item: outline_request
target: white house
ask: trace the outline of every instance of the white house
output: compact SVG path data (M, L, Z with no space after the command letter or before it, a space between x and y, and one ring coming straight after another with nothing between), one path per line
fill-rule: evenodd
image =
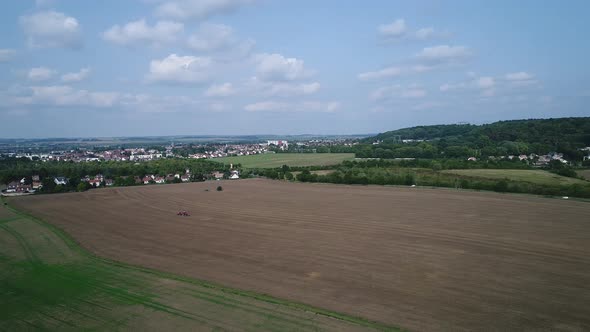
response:
M68 181L67 178L63 177L55 177L54 179L54 183L57 185L66 185Z

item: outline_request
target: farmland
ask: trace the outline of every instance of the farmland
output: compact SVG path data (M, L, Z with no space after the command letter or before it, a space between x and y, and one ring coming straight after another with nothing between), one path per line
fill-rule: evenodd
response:
M576 184L587 185L587 182L579 179L562 176L542 170L526 170L504 169L460 169L458 170L446 170L442 172L446 173L455 174L464 176L494 179L507 179L513 181L520 181L533 183L543 185L569 185Z
M350 153L270 153L268 154L264 154L244 156L228 157L213 159L216 161L228 164L240 164L244 167L249 168L272 168L281 167L282 165L295 166L322 166L338 164L345 160L350 160L354 159L354 154Z
M590 209L588 203L526 196L433 189L291 183L256 179L232 182L222 181L223 192L213 190L220 182L210 182L160 186L115 188L72 194L41 195L11 199L10 203L64 230L89 251L101 257L130 264L183 276L173 280L154 272L143 278L128 273L143 275L135 270L112 270L111 279L91 270L86 274L108 285L95 288L109 290L119 283L126 283L124 288L145 295L133 301L162 301L175 297L178 290L189 286L182 280L204 280L249 292L269 294L289 303L303 303L335 312L414 330L579 330L590 330L590 291L589 231ZM130 318L138 321L154 312L153 305L128 307L138 315ZM104 295L96 298L104 307L111 303L124 307L127 302ZM28 232L29 237L48 245L41 231ZM201 312L198 304L184 303L182 309L194 313ZM91 269L100 269L83 254L80 265ZM12 255L22 260L36 257L27 250ZM17 229L12 216L0 216L12 230ZM242 318L238 307L228 314L239 324ZM304 312L296 311L292 320L307 322ZM4 247L17 247L18 238L1 233L12 244ZM199 292L215 292L216 288L204 290L198 283L189 283ZM190 210L191 217L176 217L177 210ZM283 328L272 325L276 329L309 329L305 326ZM68 245L54 252L68 254ZM219 318L226 311L210 311ZM343 322L331 320L316 323L333 324ZM263 324L255 316L250 324ZM162 292L168 296L154 296L151 292ZM72 316L51 314L58 319ZM21 324L32 321L23 317ZM171 303L182 303L183 297Z
M382 325L254 293L250 293L190 278L186 278L98 258L79 247L71 238L57 229L39 220L0 205L0 331L42 330L97 330L101 331L128 330L314 330L352 331L369 328L387 329ZM340 318L336 320L328 316Z

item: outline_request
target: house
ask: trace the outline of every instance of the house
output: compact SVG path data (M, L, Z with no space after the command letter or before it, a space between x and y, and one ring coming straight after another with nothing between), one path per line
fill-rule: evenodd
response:
M190 182L190 174L183 174L180 178L182 182Z
M466 160L471 161L476 161L478 160L474 157L470 157Z
M153 180L158 184L162 184L166 183L166 179L164 177L158 176Z
M528 156L523 154L524 155L519 155L519 157L518 157L520 161L524 161L528 159Z
M224 177L224 173L222 172L216 171L210 174L216 179L222 179Z
M231 174L229 178L230 179L239 179L239 172L236 170L231 170Z
M88 181L88 185L89 184L92 186L97 188L101 186L101 181L98 179L92 179Z
M57 185L67 185L68 181L68 179L64 177L55 177L54 179L54 183Z
M11 181L7 186L6 192L9 193L11 193L16 192L17 186L18 188L19 183L15 181Z
M108 186L113 186L114 184L114 183L113 179L105 179L105 185Z
M146 185L150 183L151 180L152 182L152 178L149 176L144 176L142 180L143 184L147 184Z
M43 186L41 181L33 181L32 184L32 188L36 190L39 189L43 188L41 187Z
M40 181L40 176L38 175L33 175L32 177L32 181L35 182L40 182L41 180Z
M19 193L24 193L32 191L32 187L31 185L23 184L19 184L16 188L16 192Z
M168 174L165 179L166 182L173 182L175 179L176 178L175 175L171 174Z

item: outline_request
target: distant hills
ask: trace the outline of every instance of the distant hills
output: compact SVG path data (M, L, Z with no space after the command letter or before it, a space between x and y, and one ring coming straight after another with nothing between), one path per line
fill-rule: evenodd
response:
M382 141L388 143L393 143L401 139L424 140L431 140L450 139L464 141L488 140L495 143L506 142L520 142L556 146L563 144L575 147L590 146L590 117L579 117L575 118L533 119L502 121L481 125L462 124L419 126L385 132L366 139L365 142L376 141Z

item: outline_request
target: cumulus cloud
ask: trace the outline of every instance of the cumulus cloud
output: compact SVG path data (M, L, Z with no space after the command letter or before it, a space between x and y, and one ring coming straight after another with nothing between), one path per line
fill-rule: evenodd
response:
M362 73L358 75L358 79L363 81L367 81L385 79L396 77L403 75L417 73L422 73L433 69L433 66L419 65L412 65L414 66L402 67L398 67L394 66L388 67L375 71L371 71Z
M388 24L379 25L378 30L381 36L387 38L399 38L405 35L407 30L406 25L404 19L398 19L393 22Z
M381 87L375 90L369 95L369 99L373 101L381 101L393 99L398 98L424 98L427 94L426 90L415 86L405 87L398 85L389 86Z
M45 67L34 67L36 68L31 68L28 72L27 76L30 81L32 81L39 82L48 80L52 78L56 73L56 71L52 69Z
M29 47L36 48L58 47L75 48L81 46L81 27L77 19L60 12L52 11L43 11L26 16L20 16L20 24L28 40Z
M478 88L485 89L489 89L494 87L495 85L495 81L493 77L481 77L477 79L475 83Z
M528 73L524 72L515 72L513 73L509 73L504 76L504 78L511 86L516 87L523 87L527 86L534 85L538 83L534 76Z
M16 51L12 49L0 49L0 62L7 62L12 60L16 54Z
M417 54L416 53L416 58L430 63L458 63L463 62L471 57L472 53L469 48L464 46L460 46L438 45L439 46L427 47L425 48Z
M300 83L277 81L266 81L260 80L256 77L253 77L245 84L245 88L252 94L265 96L280 97L286 97L308 95L315 94L320 90L321 86L319 82Z
M422 28L415 30L408 28L404 19L398 19L388 24L383 24L377 27L379 35L383 40L388 41L394 41L406 39L411 40L425 40L433 38L445 37L449 34L445 32L436 31L433 27L428 27Z
M261 79L269 81L292 81L308 77L312 74L304 68L304 61L296 58L287 58L280 54L269 54L263 53L255 56L254 60L256 64L256 70L257 74Z
M208 57L180 56L172 54L161 60L152 60L150 64L150 71L147 77L149 81L156 82L197 83L207 81L209 78L209 70L212 64L212 60Z
M387 78L395 77L401 75L402 73L402 69L398 67L388 67L375 71L365 72L358 75L359 79L364 81L380 79Z
M117 92L90 92L86 90L77 90L69 86L62 85L56 86L34 86L30 87L31 95L17 98L18 104L31 105L62 106L78 106L101 107L111 107L116 103L120 96Z
M509 81L522 81L529 80L533 79L533 76L525 72L517 72L513 73L509 73L505 75L505 79Z
M240 57L248 55L254 46L255 42L249 39L245 40L241 40L237 38L233 29L227 25L219 24L203 23L196 32L192 34L188 37L187 44L188 48L200 52L219 52L226 56L236 56Z
M156 46L174 42L178 39L179 35L184 31L184 25L180 23L168 21L158 21L152 26L146 23L146 19L140 19L140 20L129 22L123 26L115 25L103 33L103 38L107 41L121 45L130 45L142 43L148 43Z
M230 83L222 83L224 84L214 85L210 86L205 92L204 95L207 97L227 97L233 95L235 92L233 85Z
M87 78L90 73L90 68L83 68L77 72L67 73L61 76L61 80L64 82L78 82L83 80Z
M243 6L253 3L255 0L171 0L169 1L165 1L156 7L155 12L156 16L184 20L193 19L202 20L215 15L232 12Z
M265 101L249 104L244 107L245 110L251 112L328 112L328 113L337 111L340 107L340 103L336 102L331 102L309 101L289 103L290 102Z

